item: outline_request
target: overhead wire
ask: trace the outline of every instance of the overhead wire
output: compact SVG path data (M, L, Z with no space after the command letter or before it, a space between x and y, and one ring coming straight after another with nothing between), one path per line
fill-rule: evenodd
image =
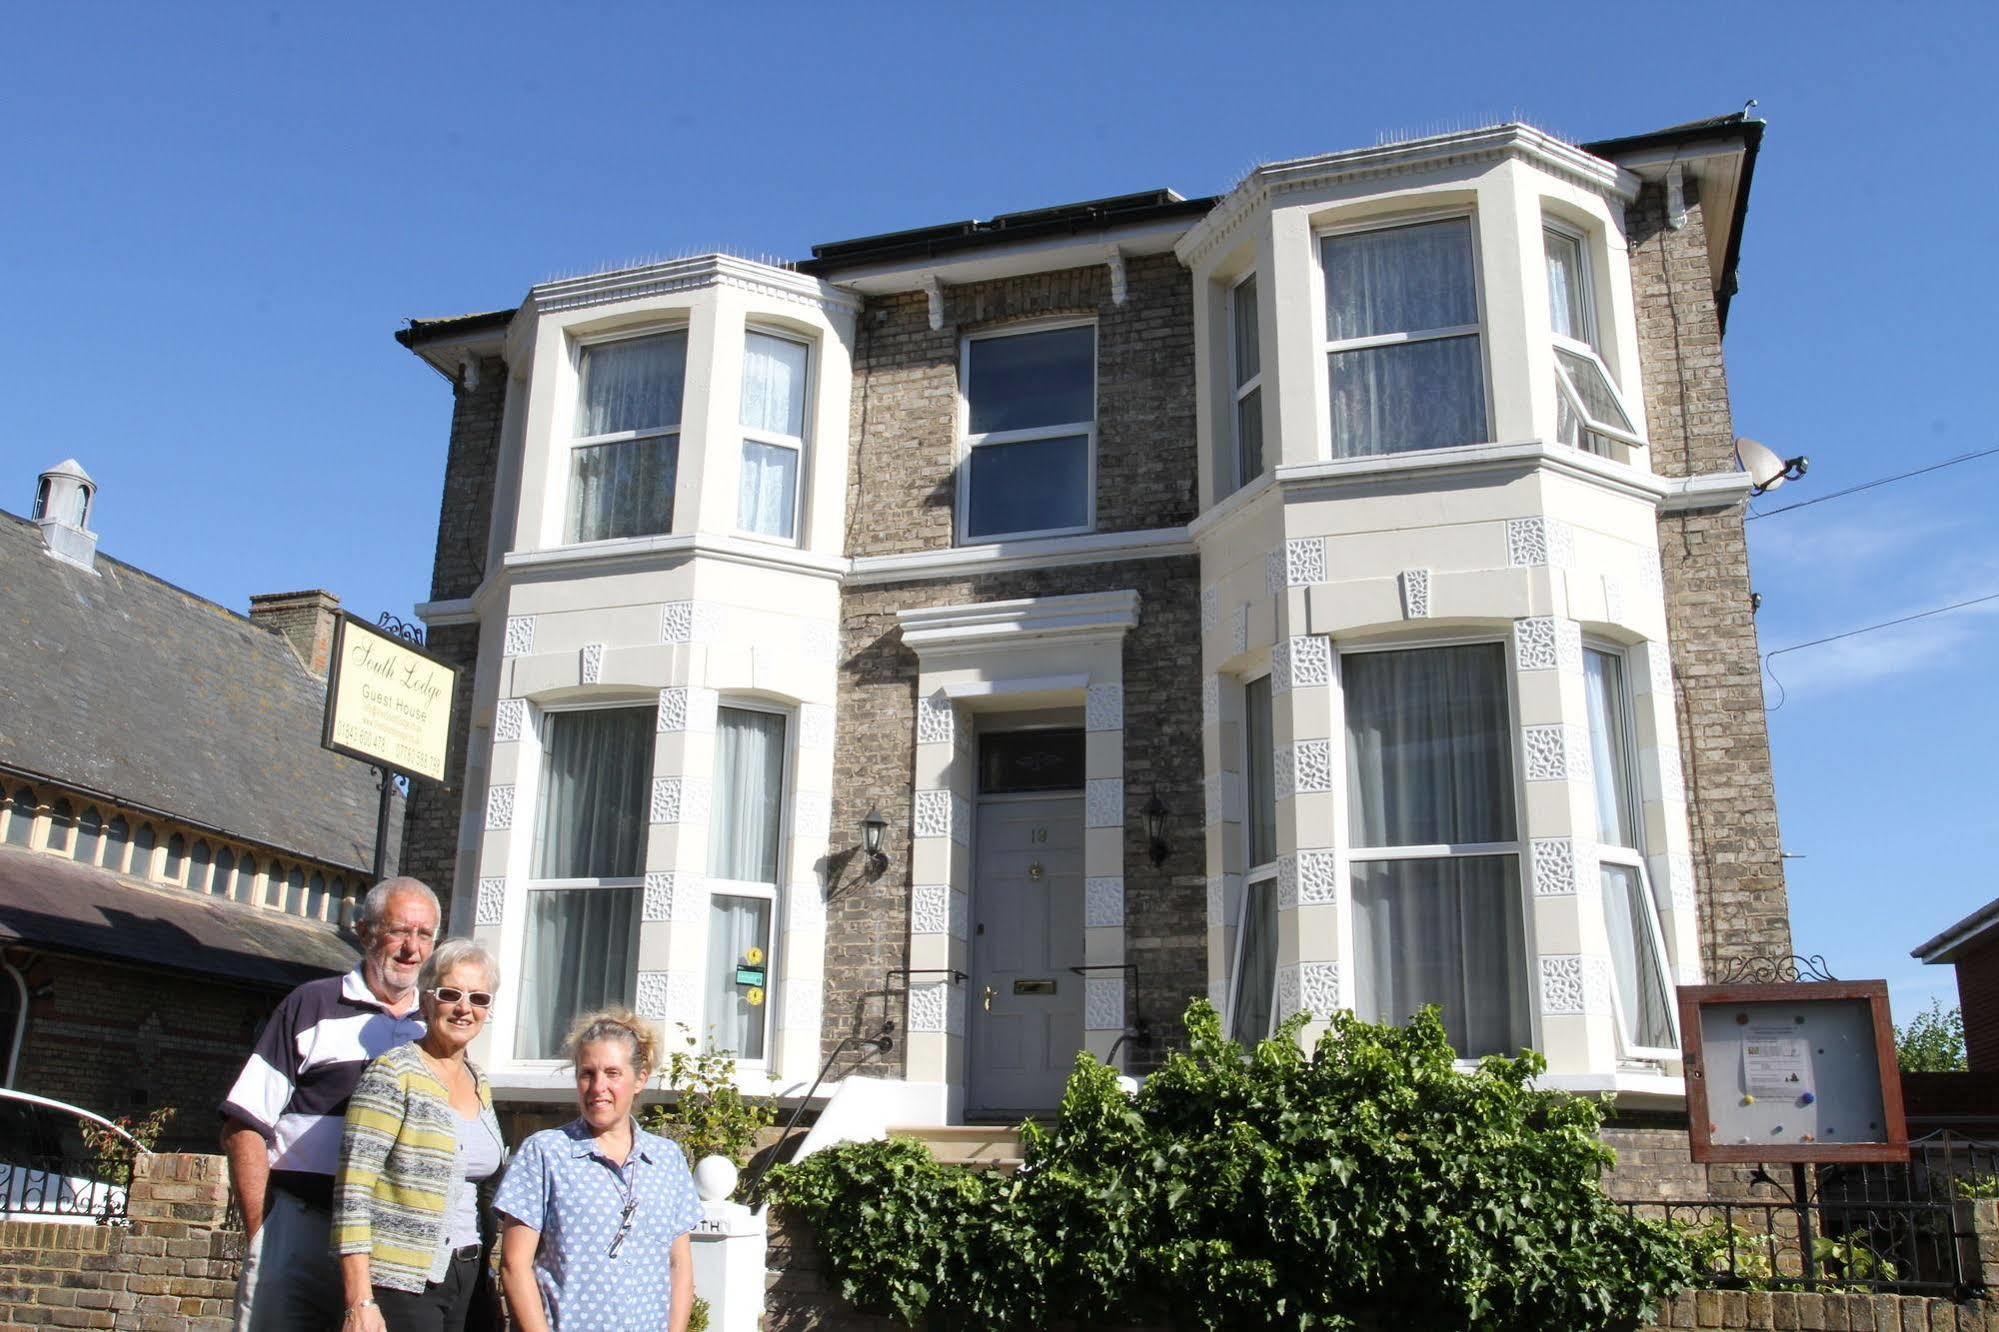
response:
M1750 512L1745 521L1772 516L1800 509L1902 480L1999 453L1998 446L1961 455L1901 473L1878 479L1769 510Z
M1772 712L1781 709L1787 699L1787 690L1769 664L1778 656L1943 614L1983 603L1999 600L1998 591L1943 606L1894 618L1888 620L1778 649L1765 655L1763 659L1764 671L1779 688L1779 702L1765 710Z

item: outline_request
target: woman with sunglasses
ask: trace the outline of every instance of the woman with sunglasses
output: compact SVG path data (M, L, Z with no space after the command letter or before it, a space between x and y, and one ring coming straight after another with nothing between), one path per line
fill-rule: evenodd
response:
M438 943L416 980L427 1031L420 1039L394 1048L370 1062L348 1104L335 1189L332 1235L344 1285L346 1310L341 1332L461 1332L484 1272L478 1186L499 1172L504 1150L487 1079L466 1057L466 1049L486 1023L500 975L488 949L468 939Z
M624 1008L611 1007L581 1017L568 1037L580 1115L568 1124L528 1136L510 1166L494 1204L502 1219L502 1282L517 1332L660 1329L685 1332L694 1295L689 1233L703 1213L685 1158L674 1143L640 1129L630 1112L657 1063L657 1037L650 1025Z

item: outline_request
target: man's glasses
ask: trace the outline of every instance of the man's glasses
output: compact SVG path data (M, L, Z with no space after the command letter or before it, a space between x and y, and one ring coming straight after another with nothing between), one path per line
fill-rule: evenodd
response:
M428 991L440 1004L454 1004L467 1000L474 1008L485 1009L490 1007L493 1001L493 993L482 991L468 991L455 987L434 987Z
M380 936L396 942L400 944L415 939L430 943L435 937L435 930L428 928L416 928L405 926L393 926L384 928L379 931Z

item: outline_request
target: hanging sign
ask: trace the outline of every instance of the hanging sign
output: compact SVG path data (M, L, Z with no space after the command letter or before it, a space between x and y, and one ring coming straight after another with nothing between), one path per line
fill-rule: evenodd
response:
M411 643L346 613L336 621L323 727L322 746L388 770L438 781L444 779L458 668Z
M1679 987L1692 1159L1703 1162L1780 1162L1893 1161L1906 1159L1908 1142L1885 981L1790 983Z

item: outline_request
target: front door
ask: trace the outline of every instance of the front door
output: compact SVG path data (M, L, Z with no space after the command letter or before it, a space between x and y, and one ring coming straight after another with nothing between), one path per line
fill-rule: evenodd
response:
M976 830L967 1108L985 1115L1047 1111L1057 1106L1077 1051L1082 1048L1083 978L1070 969L1083 964L1083 802L1079 795L989 798L980 803Z

